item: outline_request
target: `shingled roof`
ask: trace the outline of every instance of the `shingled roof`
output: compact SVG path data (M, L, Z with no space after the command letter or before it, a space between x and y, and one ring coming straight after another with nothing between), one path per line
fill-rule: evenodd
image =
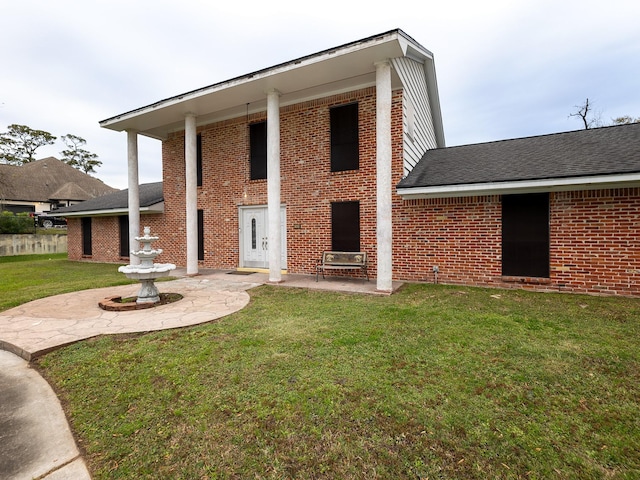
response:
M49 157L19 166L0 164L0 174L2 178L1 193L3 199L8 200L36 202L47 202L51 200L82 201L116 191L116 189L105 184L100 180L70 166L64 162L53 157Z
M397 186L398 192L404 198L469 194L497 193L526 187L540 191L573 186L569 189L584 188L586 184L594 188L601 184L640 181L640 124L630 124L477 144L437 149L427 151L415 168Z
M55 216L71 217L72 216L87 216L110 215L126 214L128 211L128 189L124 189L113 193L92 199L67 207L61 208L55 211ZM164 211L163 182L154 182L156 183L143 184L139 185L140 209L141 213L160 213Z

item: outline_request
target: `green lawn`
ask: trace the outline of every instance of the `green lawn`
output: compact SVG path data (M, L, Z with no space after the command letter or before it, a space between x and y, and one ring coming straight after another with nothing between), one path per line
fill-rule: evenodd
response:
M67 261L67 253L44 255L28 255L0 257L0 311L16 306L29 301L57 294L85 289L133 283L117 270L117 265Z
M246 479L317 478L336 479L639 479L640 471L640 300L411 284L389 298L262 286L251 291L252 302L244 310L215 322L191 328L137 335L99 338L72 345L41 357L37 365L59 393L94 478Z

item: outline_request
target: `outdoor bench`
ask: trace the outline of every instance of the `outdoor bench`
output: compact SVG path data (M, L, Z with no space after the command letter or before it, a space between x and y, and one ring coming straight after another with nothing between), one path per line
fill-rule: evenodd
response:
M367 252L351 252L329 251L324 251L321 259L318 263L316 269L316 283L321 272L324 278L326 270L360 270L366 277L369 282L369 278L367 270Z

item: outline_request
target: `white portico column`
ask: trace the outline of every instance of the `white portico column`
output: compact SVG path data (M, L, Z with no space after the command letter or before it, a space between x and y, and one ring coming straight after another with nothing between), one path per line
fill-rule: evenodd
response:
M139 243L134 238L141 236L140 229L140 210L139 187L138 164L138 155L137 132L132 130L127 130L127 148L128 170L128 211L129 233L129 251L139 251ZM140 264L140 258L130 254L130 265L136 265Z
M268 205L268 249L269 271L269 281L276 283L281 282L281 246L282 242L281 235L280 198L280 143L279 92L274 89L267 92L267 183Z
M187 275L196 275L198 272L198 248L197 195L197 149L196 116L188 113L185 117L185 192L186 214L186 235Z
M377 289L381 291L392 292L392 203L391 194L392 190L391 109L391 63L387 60L376 63L376 167L377 177L376 181L377 203Z

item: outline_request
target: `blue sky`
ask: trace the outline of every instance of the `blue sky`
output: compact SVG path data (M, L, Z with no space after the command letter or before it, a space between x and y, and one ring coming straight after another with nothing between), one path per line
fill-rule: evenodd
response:
M422 1L387 2L326 0L322 2L263 1L217 2L202 0L167 1L163 0L58 0L54 2L23 0L3 5L0 21L0 42L3 46L3 63L0 75L0 132L13 122L49 132L59 137L70 133L87 139L87 149L97 154L103 163L95 175L115 188L126 188L126 134L99 128L98 121L175 95L399 27L434 54L447 145L451 146L579 129L582 124L568 115L588 97L604 123L620 115L640 116L640 3L636 0L552 0ZM140 181L148 182L161 180L160 141L140 140ZM60 143L37 150L37 157L58 156L63 147Z

